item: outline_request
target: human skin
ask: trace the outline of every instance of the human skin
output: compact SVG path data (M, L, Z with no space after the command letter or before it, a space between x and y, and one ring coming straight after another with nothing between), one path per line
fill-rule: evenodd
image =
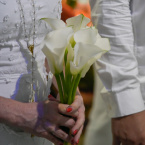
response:
M52 99L42 102L26 103L19 102L11 99L3 98L5 97L0 97L0 122L8 125L17 127L36 136L42 137L47 139L56 144L57 145L62 145L64 140L65 141L70 142L77 143L78 140L80 136L83 126L84 120L84 116L80 115L84 113L84 107L82 101L81 95L77 95L75 100L73 104L70 106L65 104L61 104L57 101ZM70 135L63 131L59 126L63 126L71 129L72 135L77 129L77 132L75 136ZM66 111L68 107L69 107L73 108L72 109L71 113ZM77 120L72 119L75 117Z
M145 145L145 111L144 111L137 113L123 117L117 118L113 118L112 121L112 125L113 141L113 145L141 145Z

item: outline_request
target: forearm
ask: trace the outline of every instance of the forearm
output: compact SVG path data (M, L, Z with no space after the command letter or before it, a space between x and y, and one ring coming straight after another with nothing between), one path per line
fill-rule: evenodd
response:
M131 13L129 5L130 0L113 0L109 1L107 0L103 0L98 3L99 6L97 15L98 17L98 25L99 33L102 35L100 36L109 38L111 46L111 51L105 54L98 62L101 67L98 71L101 78L106 88L110 93L110 96L104 94L105 101L108 106L112 106L112 110L109 111L112 117L117 117L132 114L144 110L144 104L140 90L140 84L138 80L138 64L135 56L134 43L134 37L132 25Z
M22 128L27 128L26 122L28 122L31 117L32 113L33 114L33 118L37 118L38 116L37 110L37 106L36 104L30 105L30 103L22 103L14 100L1 97L0 98L0 122L6 124Z

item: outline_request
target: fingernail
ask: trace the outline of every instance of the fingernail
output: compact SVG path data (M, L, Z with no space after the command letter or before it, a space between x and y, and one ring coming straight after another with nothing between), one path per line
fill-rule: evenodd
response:
M76 135L78 131L79 130L75 130L73 133L73 135Z
M51 94L47 97L49 98L52 98L53 96Z
M71 112L72 111L72 107L70 106L68 106L66 110L67 112Z
M78 145L79 141L79 139L77 142Z

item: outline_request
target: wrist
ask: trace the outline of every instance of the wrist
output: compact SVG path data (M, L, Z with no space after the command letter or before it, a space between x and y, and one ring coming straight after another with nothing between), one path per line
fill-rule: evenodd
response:
M39 117L38 108L37 109L38 103L36 102L33 103L23 103L22 105L22 109L21 114L18 114L17 122L17 126L20 128L24 129L25 130L29 129L31 125L31 128L34 128L36 123L37 123Z

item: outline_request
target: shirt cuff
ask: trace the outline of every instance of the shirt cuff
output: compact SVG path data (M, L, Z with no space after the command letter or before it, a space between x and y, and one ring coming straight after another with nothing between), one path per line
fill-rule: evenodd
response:
M140 112L144 110L145 110L145 106L144 101L141 94L140 89L141 88L129 89L116 93L109 93L104 87L103 90L102 89L101 94L106 104L107 110L108 115L112 118L120 117L129 115Z

